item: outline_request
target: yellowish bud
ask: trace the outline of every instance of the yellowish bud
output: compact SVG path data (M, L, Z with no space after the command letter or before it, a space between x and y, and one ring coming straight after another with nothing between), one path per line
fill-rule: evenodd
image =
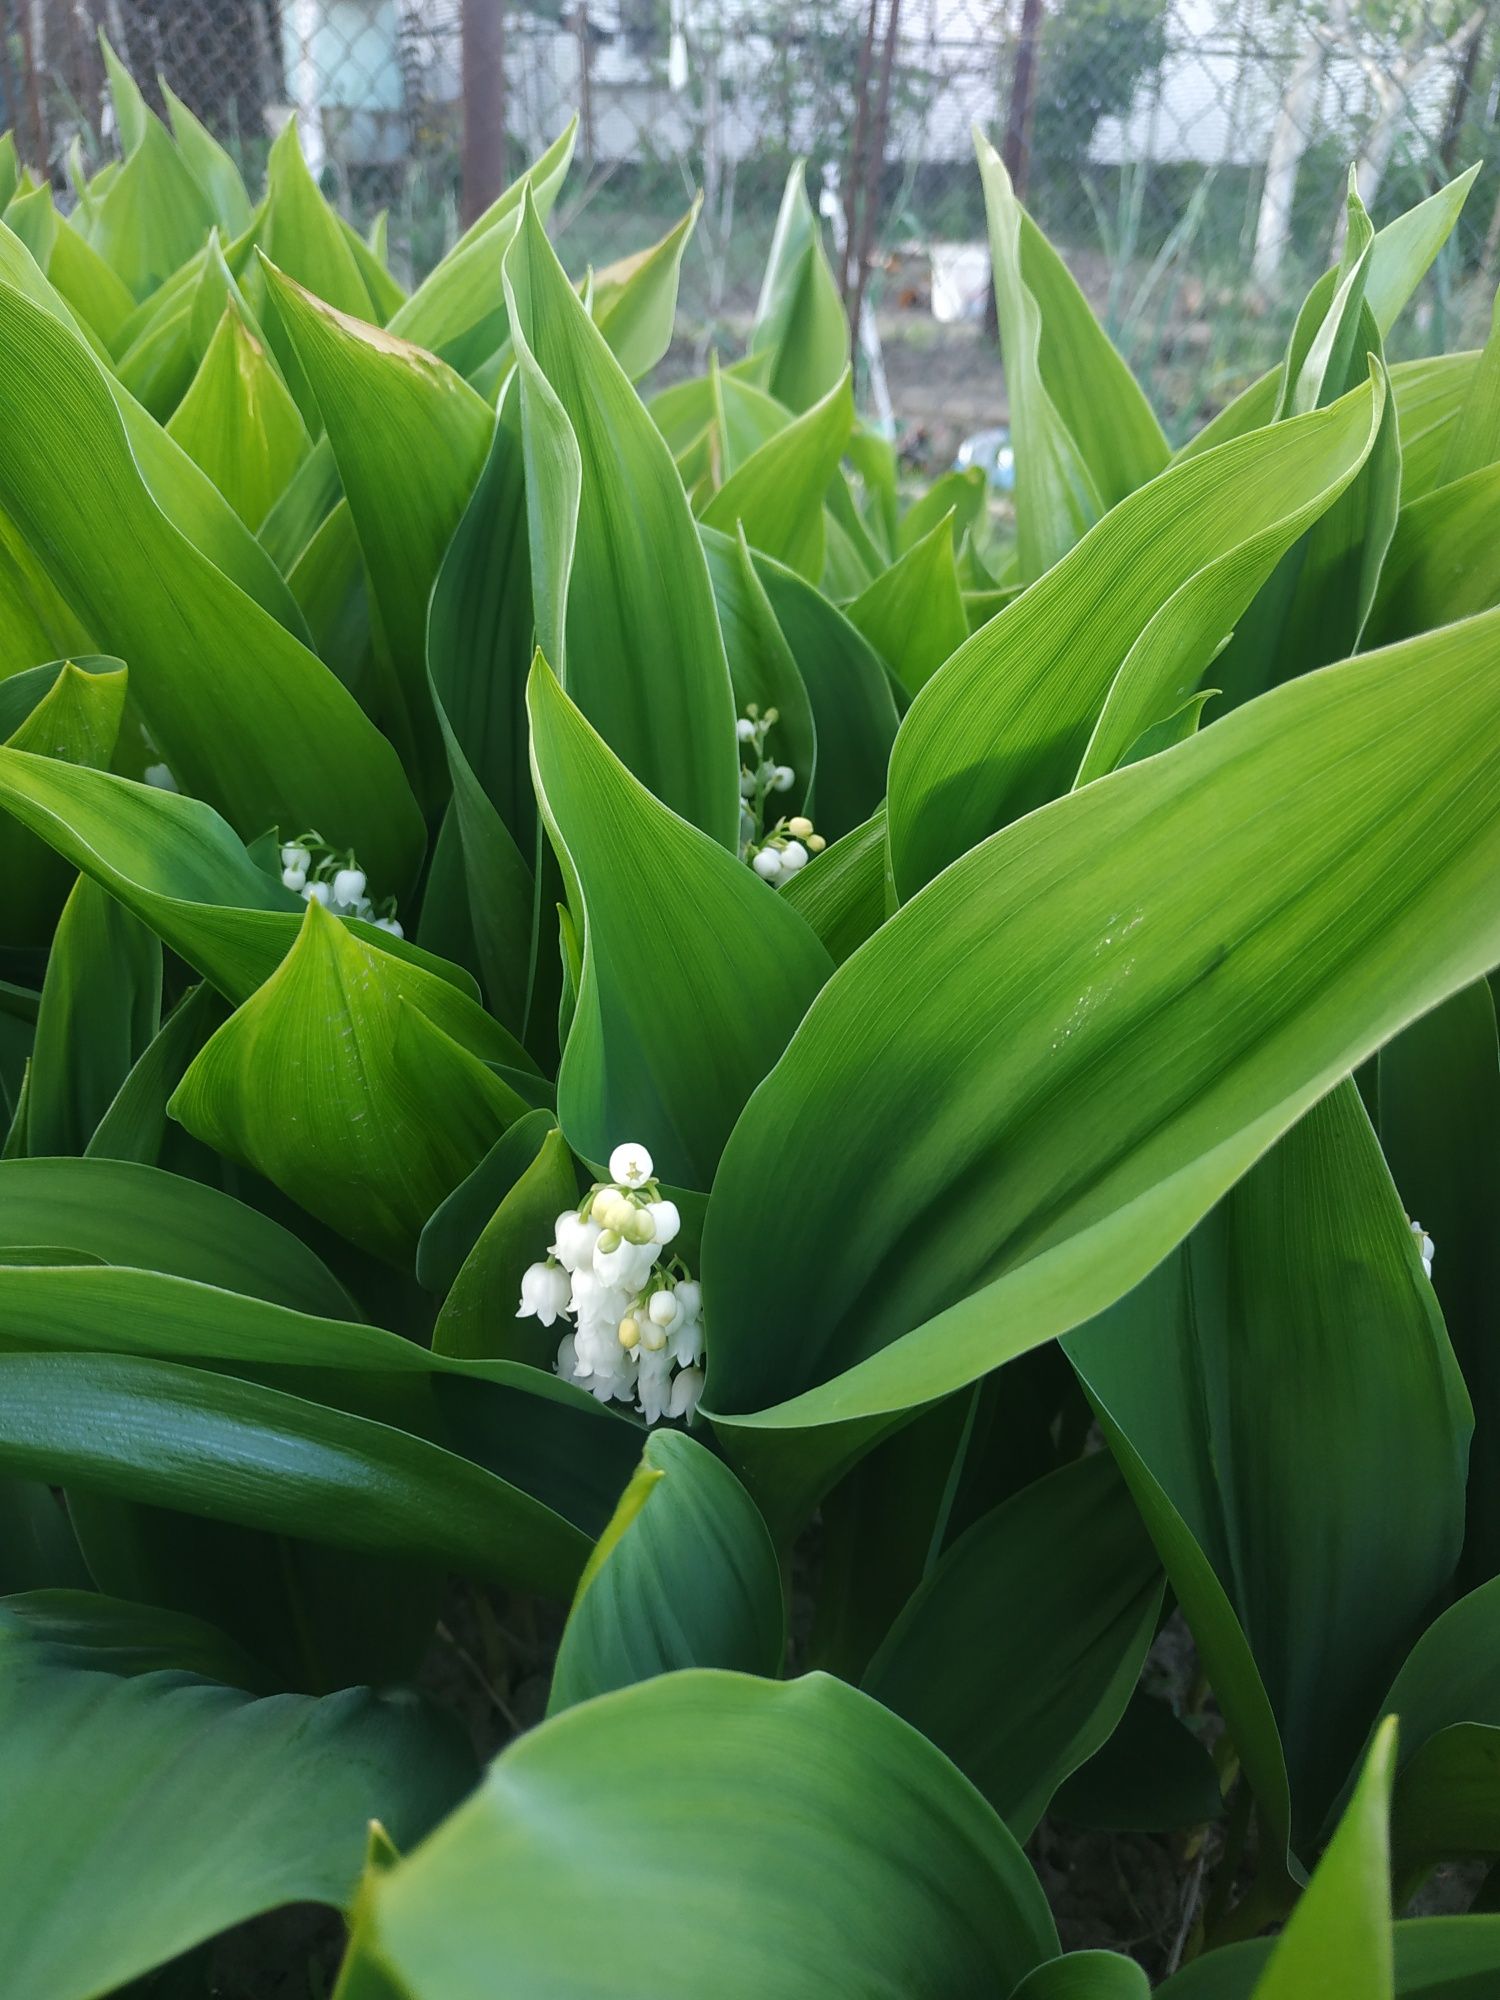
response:
M627 1316L620 1322L618 1330L618 1339L621 1346L628 1350L635 1349L642 1335L639 1324L633 1316Z
M805 843L811 853L815 854L824 851L827 843L823 836L811 832L805 839Z

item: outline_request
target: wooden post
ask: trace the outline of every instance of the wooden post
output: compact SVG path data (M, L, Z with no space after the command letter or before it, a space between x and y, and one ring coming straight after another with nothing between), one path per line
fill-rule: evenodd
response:
M461 175L462 215L466 224L476 220L502 190L506 180L506 98L504 0L463 0L461 19L462 158Z
M1041 0L1023 0L1022 12L1005 130L1001 153L1019 199L1024 199L1029 169L1033 111L1036 51L1042 10Z

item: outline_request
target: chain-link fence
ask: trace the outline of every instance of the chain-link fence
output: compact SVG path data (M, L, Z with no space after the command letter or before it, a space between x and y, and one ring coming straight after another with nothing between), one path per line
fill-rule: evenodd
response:
M806 154L848 274L849 305L873 327L864 392L917 454L941 460L961 431L1003 414L1003 386L985 316L988 264L969 129L977 119L1000 143L1019 185L1174 429L1210 412L1277 355L1306 282L1335 250L1344 174L1351 162L1377 222L1429 191L1491 145L1500 85L1500 0L1100 0L552 0L515 12L492 0L8 0L0 91L25 153L58 171L71 142L98 158L110 149L96 32L101 27L143 82L159 71L256 173L269 136L292 111L329 191L355 218L388 206L393 253L410 276L432 263L481 201L579 112L578 164L559 215L574 263L605 263L665 232L700 186L705 206L684 268L677 364L744 334L789 160ZM1400 337L1407 351L1474 338L1493 286L1500 208L1483 181Z

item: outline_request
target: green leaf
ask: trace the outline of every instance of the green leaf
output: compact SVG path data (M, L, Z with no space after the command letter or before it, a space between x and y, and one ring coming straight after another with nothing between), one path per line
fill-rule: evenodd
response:
M240 236L252 226L252 206L239 170L231 156L163 78L161 91L180 154L211 205L220 224L231 238Z
M372 323L381 318L359 258L307 166L301 149L295 116L288 119L269 150L266 195L256 237L261 252L279 270L335 310Z
M588 1554L588 1536L549 1506L468 1458L400 1428L216 1371L126 1354L77 1353L0 1353L0 1464L15 1474L268 1531L458 1572L518 1589L556 1595L570 1590Z
M473 377L508 338L508 309L500 277L500 261L519 224L524 196L529 190L539 217L547 219L571 162L578 122L576 116L546 152L477 219L391 318L389 331L430 351L466 377Z
M835 964L842 965L884 922L887 912L886 834L884 809L845 836L795 876L780 892L800 913L828 951Z
M254 837L275 822L299 830L316 825L330 841L355 847L375 883L401 889L414 869L424 830L394 753L324 666L173 529L141 479L127 432L99 367L55 319L8 287L0 286L0 412L9 445L0 470L0 503L45 562L50 576L80 616L130 663L132 696L180 785L219 805L244 834Z
M1439 1731L1404 1765L1398 1778L1392 1812L1392 1838L1398 1870L1422 1872L1439 1859L1500 1855L1500 1727L1462 1722Z
M908 711L891 758L890 847L897 886L904 896L997 827L1081 781L1110 771L1147 726L1174 711L1190 695L1221 641L1283 552L1353 479L1374 445L1385 404L1379 381L1333 406L1235 441L1219 452L1174 468L1111 511L1076 549L965 643L931 679Z
M1374 235L1365 277L1364 296L1382 340L1387 335L1454 228L1479 168L1475 166L1396 219ZM1175 454L1178 461L1201 453L1273 421L1286 376L1301 364L1298 352L1260 378L1201 429ZM1336 296L1339 274L1335 268L1324 273L1310 291L1298 324L1305 338Z
M493 1072L409 1002L385 955L363 942L315 902L309 902L298 938L277 969L198 1053L168 1105L169 1113L212 1148L260 1172L305 1208L374 1255L399 1264L413 1253L424 1222L526 1106Z
M738 843L739 794L732 692L703 551L668 449L562 271L528 195L521 225L503 263L518 363L537 642L586 716L624 763L659 799L730 849Z
M740 1425L779 1428L869 1417L927 1402L1077 1324L1137 1283L1297 1116L1398 1028L1474 978L1500 951L1485 883L1500 841L1500 803L1474 784L1500 740L1498 613L1282 687L1164 755L1127 768L1027 817L951 867L835 974L730 1137L716 1181L703 1240L713 1412ZM858 1144L839 1114L854 1091L861 1106ZM779 1255L768 1268L749 1247L775 1236Z
M543 1137L513 1182L494 1205L448 1291L433 1332L434 1352L473 1357L507 1357L550 1369L556 1360L558 1339L535 1319L517 1318L522 1275L552 1239L558 1215L578 1200L578 1179L570 1151L545 1111L522 1121L534 1133L534 1119L543 1121Z
M162 963L161 946L148 929L96 884L84 877L75 886L64 908L49 954L38 1013L27 1103L26 1149L32 1156L81 1154L125 1077L159 1026Z
M126 674L119 662L96 656L81 667L75 662L53 663L0 681L0 723L7 747L97 768L107 766L114 754L126 692ZM0 825L0 870L8 885L4 911L4 940L9 945L41 944L48 938L74 880L74 871L31 833L7 817Z
M416 1274L423 1287L440 1297L446 1294L497 1208L535 1159L546 1135L556 1127L548 1112L539 1108L510 1125L478 1165L438 1207L424 1226L416 1260Z
M382 670L381 720L419 776L419 793L436 797L442 760L425 673L428 607L440 565L489 453L495 425L491 410L452 370L422 351L337 313L268 265L266 275L274 303L317 398L364 558L381 624L375 657Z
M1035 1968L1014 1990L1010 2000L1147 2000L1150 1990L1146 1975L1133 1960L1105 1950L1087 1950L1071 1953Z
M954 555L951 512L940 519L845 608L849 620L869 641L909 691L914 694L970 635Z
M1105 1744L1060 1787L1050 1807L1054 1817L1092 1830L1172 1832L1221 1818L1220 1782L1211 1757L1196 1734L1161 1700L1137 1691L1132 1694L1119 1723Z
M45 1240L85 1261L135 1266L262 1298L306 1313L340 1319L358 1317L346 1292L302 1241L268 1217L212 1187L137 1163L91 1156L84 1159L28 1159L0 1161L0 1240L6 1264L14 1264L22 1247Z
M103 61L122 154L128 158L144 140L150 115L144 96L125 64L121 62L102 28L97 36Z
M1500 1965L1500 1916L1474 1914L1400 1920L1392 1928L1397 2000L1488 2000ZM1274 1948L1274 1939L1260 1939L1217 1949L1199 1958L1159 1989L1160 2000L1251 2000L1257 1975ZM1344 1988L1330 1989L1341 2000L1363 2000L1363 1995Z
M1164 436L1127 367L1102 332L1061 261L1024 213L1000 155L976 126L975 145L985 198L1016 469L1016 529L1021 581L1031 583L1053 566L1109 508L1162 470L1169 457Z
M725 1668L776 1678L781 1669L785 1643L782 1583L775 1549L756 1507L732 1473L707 1448L681 1433L660 1429L647 1436L639 1467L590 1559L575 1596L556 1659L548 1710L551 1716L601 1694L683 1668Z
M78 230L75 217L63 217L46 266L48 280L81 321L104 343L112 342L135 306L129 291Z
M453 1724L410 1695L353 1689L319 1699L283 1694L261 1698L216 1678L230 1651L216 1632L176 1613L150 1612L107 1598L46 1591L0 1604L0 1762L7 1807L0 1839L0 1864L11 1887L5 1931L8 1990L18 2000L90 2000L257 1913L291 1903L346 1904L358 1878L368 1824L376 1817L402 1845L418 1840L472 1784L472 1758Z
M215 218L209 201L159 119L146 109L141 136L95 206L90 229L90 244L137 301L143 301L196 253Z
M698 2000L710 1990L729 2000L821 2000L832 1991L900 1993L912 2000L989 2000L1057 1951L1056 1934L1037 1880L1000 1821L934 1748L864 1695L820 1674L782 1685L718 1671L661 1676L569 1710L516 1742L492 1767L480 1791L400 1865L369 1882L339 1993L346 2000L381 1991L409 2000L475 2000L493 1993L497 1963L519 1992L587 1997L649 1991L667 2000ZM604 1927L577 1922L578 1881L606 1880L634 1922Z
M1461 1538L1470 1415L1466 1395L1404 1214L1357 1091L1347 1082L1301 1119L1194 1232L1184 1247L1115 1308L1065 1341L1110 1441L1126 1440L1122 1463L1191 1624L1198 1626L1196 1579L1174 1557L1176 1512L1211 1565L1234 1610L1278 1726L1299 1847L1320 1826L1365 1738L1385 1686L1452 1572ZM1259 1755L1255 1728L1238 1720L1242 1702L1259 1714L1259 1691L1242 1692L1245 1660L1206 1620L1198 1648L1270 1823L1280 1815L1281 1763Z
M812 809L820 832L829 840L837 839L869 818L885 797L887 769L899 719L891 679L871 645L821 591L771 557L755 553L754 566L808 693L818 750Z
M1487 464L1402 506L1381 570L1378 591L1370 615L1364 643L1381 646L1486 609L1500 600L1500 562L1496 555L1493 527L1500 494L1500 465Z
M789 171L757 304L749 344L751 354L769 356L769 372L761 378L763 388L793 412L802 412L830 393L849 364L849 334L839 290L824 252L821 229L806 195L805 160L798 158Z
M1391 1930L1388 1822L1396 1752L1396 1722L1391 1717L1378 1730L1355 1793L1305 1893L1297 1904L1254 1989L1255 2000L1306 2000L1310 1994L1328 1995L1328 2000L1391 2000L1395 1992Z
M770 599L742 531L734 537L701 528L730 669L736 708L744 715L753 703L762 713L773 708L778 713L770 746L773 756L794 770L796 784L782 803L788 813L804 810L816 780L817 744L810 701L794 655L771 606Z
M1381 1050L1378 1073L1378 1126L1381 1142L1408 1213L1419 1220L1438 1246L1432 1281L1475 1408L1475 1433L1469 1460L1464 1575L1470 1584L1500 1574L1500 1359L1494 1340L1494 1302L1500 1295L1500 1244L1492 1221L1500 1206L1500 1074L1494 1001L1488 984L1480 981L1456 994Z
M625 1137L648 1146L663 1180L682 1187L707 1189L725 1139L751 1092L775 1061L831 968L827 955L800 917L742 862L659 804L613 755L539 660L528 687L538 798L570 886L575 919L583 925L584 953L577 1009L559 1073L558 1100L562 1129L581 1158L602 1163ZM715 1022L712 1040L700 1031L706 1019Z
M686 216L655 245L610 264L594 275L591 298L591 315L627 375L634 383L652 371L666 354L674 332L681 262L703 202L699 193Z
M745 459L713 496L702 516L705 524L731 534L739 526L752 547L780 561L815 584L823 572L825 547L824 497L835 475L854 424L852 373L847 370L829 392Z
M1500 292L1496 293L1488 339L1470 379L1467 391L1450 434L1439 477L1445 485L1493 463L1500 457Z
M1107 1455L1094 1453L1031 1485L977 1522L937 1562L904 1609L863 1677L863 1688L923 1731L978 1786L1020 1841L1028 1840L1059 1784L1102 1745L1120 1718L1153 1636L1161 1605L1162 1577L1158 1559L1124 1484Z
M298 408L260 342L249 332L233 305L227 305L198 371L166 427L168 433L210 477L251 531L259 526L311 445Z

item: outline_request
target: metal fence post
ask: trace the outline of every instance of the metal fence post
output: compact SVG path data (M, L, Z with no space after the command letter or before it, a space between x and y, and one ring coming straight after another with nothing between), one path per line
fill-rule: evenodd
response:
M462 159L461 166L461 205L464 222L473 222L500 192L506 181L506 84L503 0L463 0L461 18Z

